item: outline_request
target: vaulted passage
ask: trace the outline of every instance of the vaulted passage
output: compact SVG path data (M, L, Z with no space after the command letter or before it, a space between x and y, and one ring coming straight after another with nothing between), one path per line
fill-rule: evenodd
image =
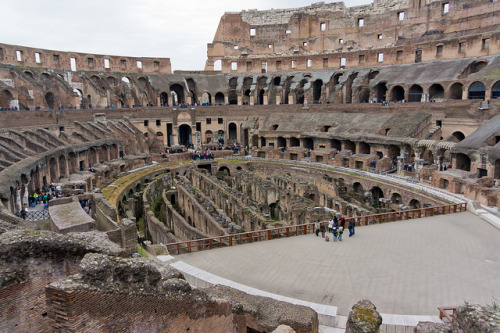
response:
M187 146L188 145L192 143L192 137L191 135L192 131L191 126L184 124L180 126L179 127L179 144Z

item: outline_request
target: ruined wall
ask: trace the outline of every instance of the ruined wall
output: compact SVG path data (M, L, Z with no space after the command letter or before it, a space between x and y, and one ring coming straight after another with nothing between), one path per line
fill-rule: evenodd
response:
M42 49L0 43L0 64L5 64L43 68L50 68L77 71L91 71L112 72L135 73L154 73L171 74L170 58L127 57L121 56L100 55ZM72 69L71 59L75 59L75 67ZM138 62L141 63L139 68Z
M498 53L498 28L499 22L494 13L500 8L497 4L483 1L460 1L417 3L413 1L376 1L372 4L348 8L342 3L316 3L306 7L287 9L273 9L264 11L250 10L234 13L225 13L222 17L212 43L208 44L208 58L205 69L213 70L215 61L222 60L220 66L223 73L240 72L262 73L301 70L320 70L330 68L344 68L366 66L376 66L401 63L412 63L448 59L454 59L474 54L481 56Z

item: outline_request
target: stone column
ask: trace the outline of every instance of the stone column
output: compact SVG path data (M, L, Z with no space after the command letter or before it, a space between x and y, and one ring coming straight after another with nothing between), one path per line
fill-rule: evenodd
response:
M294 95L293 93L289 93L288 96L288 104L294 104Z
M281 95L277 94L276 97L276 105L280 105L281 101Z
M179 143L179 126L175 126L173 127L172 136L172 146L180 144Z
M242 99L243 101L243 97L240 95L238 95L237 98L237 103L238 105L242 105L243 104Z
M17 187L16 192L15 202L15 206L16 210L20 213L20 209L22 208L21 195L21 191L20 187Z
M28 194L28 184L24 184L24 193L22 202L23 204L27 204L29 203Z
M250 98L249 104L251 105L255 105L255 98L253 94L252 94L249 96Z
M268 105L268 93L265 93L263 96L263 105Z

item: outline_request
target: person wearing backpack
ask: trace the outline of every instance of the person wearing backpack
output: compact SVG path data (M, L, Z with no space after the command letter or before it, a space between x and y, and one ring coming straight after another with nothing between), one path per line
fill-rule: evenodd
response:
M333 242L336 242L337 240L338 235L337 226L334 226L332 230L333 234Z
M341 226L340 226L338 230L338 235L339 235L338 237L339 241L342 241L342 237L344 228Z
M349 233L349 237L352 237L354 234L354 224L353 220L351 220L348 225Z

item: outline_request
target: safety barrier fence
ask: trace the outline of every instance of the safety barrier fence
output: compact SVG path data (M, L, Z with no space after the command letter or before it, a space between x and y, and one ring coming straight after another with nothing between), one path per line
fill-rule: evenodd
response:
M458 307L440 307L438 308L440 313L439 317L441 320L446 319L447 322L452 322L454 315L455 317L456 308ZM451 310L451 314L450 312Z
M294 225L262 230L214 237L167 244L166 246L170 255L175 255L225 247L252 243L281 238L284 238L314 233L314 222L308 224ZM467 203L460 203L448 205L437 206L408 210L377 214L346 218L346 227L352 219L356 219L356 226L364 226L383 223L400 221L467 211ZM320 221L323 225L327 226L328 221Z

